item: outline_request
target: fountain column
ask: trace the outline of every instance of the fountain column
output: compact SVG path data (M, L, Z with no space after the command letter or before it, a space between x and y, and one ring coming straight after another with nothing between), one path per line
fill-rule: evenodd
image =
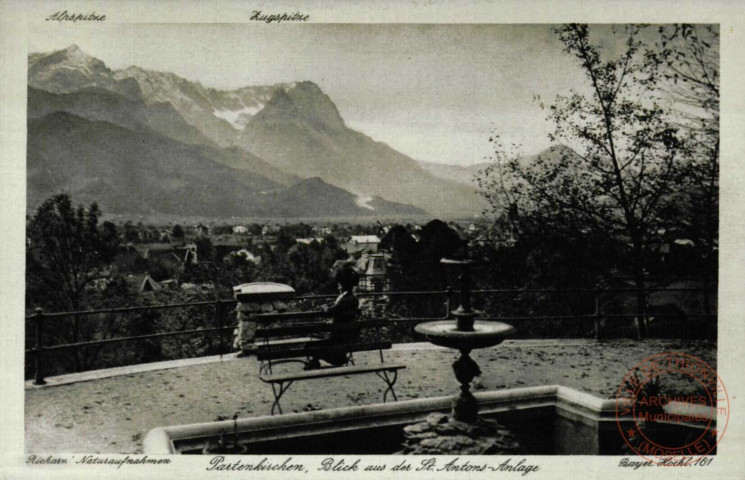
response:
M476 422L478 417L478 404L470 389L470 384L476 376L480 376L481 372L477 364L470 356L471 349L465 346L459 349L461 355L452 365L455 376L460 384L461 394L453 400L452 415L456 420L469 423ZM463 332L473 332L476 314L471 308L471 287L470 266L474 262L443 259L442 264L458 265L462 268L459 276L460 284L460 305L452 314L456 320L456 330Z
M497 422L480 418L478 414L478 402L470 390L470 384L475 377L481 374L480 368L470 356L471 350L496 346L515 331L513 327L501 322L476 321L477 313L471 309L471 283L470 268L481 262L468 258L466 243L462 259L441 259L442 264L460 267L460 306L451 313L454 319L422 323L414 329L433 344L459 350L460 356L452 365L455 376L460 385L460 394L453 399L450 418L443 414L432 414L426 421L406 427L404 431L407 440L404 446L404 453L475 454L503 454L520 452L520 447L514 436Z

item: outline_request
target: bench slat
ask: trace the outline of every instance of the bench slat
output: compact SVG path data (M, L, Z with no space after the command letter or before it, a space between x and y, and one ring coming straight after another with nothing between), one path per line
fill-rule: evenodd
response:
M303 337L294 338L274 340L254 345L258 348L270 350L271 349L279 349L286 348L290 347L294 345L303 345L314 341L318 341L318 338Z
M328 313L321 311L310 311L306 312L296 312L274 313L261 314L251 315L251 320L257 323L284 322L290 322L308 319L324 318L329 317Z
M392 345L391 342L371 342L369 343L339 344L319 346L314 347L310 346L297 348L290 348L278 350L276 349L267 350L258 345L257 359L261 361L266 360L312 356L316 354L327 352L355 352L391 349Z
M324 378L347 375L387 371L395 371L407 368L402 364L387 364L384 363L380 364L345 367L339 367L323 368L293 373L273 375L260 376L261 380L267 383L273 383L300 380Z
M258 338L267 338L279 336L305 335L313 333L330 332L336 332L348 330L371 328L379 328L388 325L386 321L373 320L369 321L353 322L346 324L340 324L336 325L328 323L313 323L283 327L258 329L254 335Z

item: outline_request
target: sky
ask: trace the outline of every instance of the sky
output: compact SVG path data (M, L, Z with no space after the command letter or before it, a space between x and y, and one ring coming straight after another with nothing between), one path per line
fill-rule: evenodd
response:
M575 59L562 52L562 47L548 25L478 25L456 24L409 25L393 24L285 24L281 26L258 24L105 24L52 28L48 25L29 36L29 52L50 52L76 43L83 51L105 62L113 70L135 65L150 70L168 71L210 87L221 89L309 80L319 85L337 106L347 125L418 160L467 166L485 161L491 153L488 137L495 131L506 144L519 143L526 155L548 148L551 126L536 99L549 103L556 95L568 93L571 88L581 88L585 80Z

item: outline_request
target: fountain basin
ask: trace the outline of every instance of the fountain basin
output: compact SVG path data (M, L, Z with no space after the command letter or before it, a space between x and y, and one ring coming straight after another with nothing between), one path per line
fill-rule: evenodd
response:
M423 336L430 342L436 345L461 350L471 350L491 347L499 344L515 332L514 328L506 323L498 322L475 321L473 325L473 331L464 331L458 330L455 320L443 320L424 323L416 325L415 331Z
M393 454L401 449L404 426L425 420L430 413L448 413L452 400L449 396L290 414L241 419L237 421L239 441L246 446L249 455L279 454ZM603 399L565 387L553 385L475 393L481 417L497 420L512 430L530 455L624 455L624 441L620 434L615 414L616 403L614 399ZM220 435L233 432L233 420L156 428L146 434L143 445L145 454L201 454L205 446L215 442ZM694 425L670 425L682 435L703 429ZM621 419L621 427L634 425L630 416Z

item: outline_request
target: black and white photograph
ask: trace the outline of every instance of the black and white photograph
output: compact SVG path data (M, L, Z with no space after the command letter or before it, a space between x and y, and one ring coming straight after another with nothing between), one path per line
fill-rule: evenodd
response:
M169 19L157 8L154 20L117 19L113 5L47 2L23 29L21 113L13 127L21 131L21 198L15 198L17 277L12 348L18 351L22 457L25 473L62 463L157 475L183 460L199 471L298 476L367 473L382 476L500 475L550 478L559 458L593 461L594 476L687 472L728 478L742 461L727 456L743 446L738 414L742 328L725 307L739 312L733 264L738 261L736 239L720 243L720 228L742 216L732 209L736 179L743 177L719 121L735 123L741 112L728 116L726 37L728 28L720 18L650 15L650 21L585 21L580 14L555 21L503 22L498 16L391 21L389 16L318 18L311 2L288 8L242 5L232 20ZM417 3L410 10L427 14L433 7Z

